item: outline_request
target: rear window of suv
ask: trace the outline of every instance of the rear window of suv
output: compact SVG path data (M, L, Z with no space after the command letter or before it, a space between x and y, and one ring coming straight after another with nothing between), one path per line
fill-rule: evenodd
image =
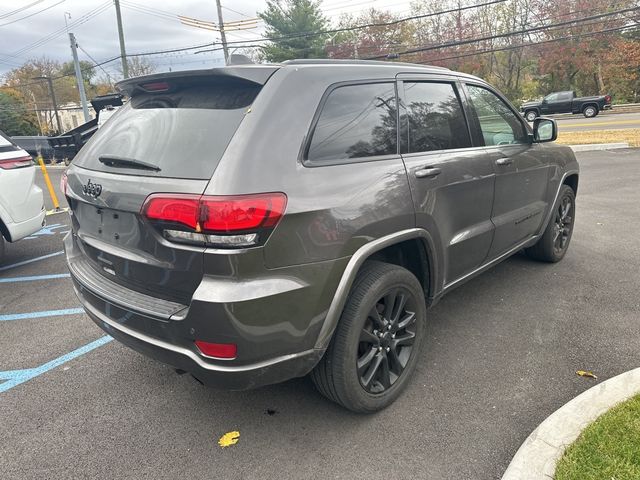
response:
M210 77L206 78L169 81L169 91L145 92L138 89L127 104L116 112L95 134L74 160L74 164L87 169L125 174L195 179L210 179L226 148L261 88L258 84L238 79L231 79ZM99 160L100 156L125 158L139 161L159 168L159 170L125 168L103 164Z

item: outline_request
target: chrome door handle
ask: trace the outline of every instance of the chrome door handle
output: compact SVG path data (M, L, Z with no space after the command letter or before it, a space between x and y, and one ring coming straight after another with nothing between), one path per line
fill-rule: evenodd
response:
M418 178L431 178L435 177L441 173L441 169L437 167L425 167L423 168L415 171L414 175Z
M509 165L513 163L513 159L508 157L502 157L504 158L499 158L496 162L497 165L504 166Z

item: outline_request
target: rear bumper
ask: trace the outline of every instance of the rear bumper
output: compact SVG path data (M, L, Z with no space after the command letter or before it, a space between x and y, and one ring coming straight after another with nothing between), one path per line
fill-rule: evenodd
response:
M73 234L65 236L64 245L75 292L91 319L108 334L142 354L191 373L205 385L232 390L242 390L280 382L307 374L323 356L324 349L313 348L328 307L316 305L322 295L313 288L303 280L292 275L285 278L273 275L268 279L236 281L226 278L204 278L188 306L153 297L130 289L97 272L84 255ZM210 358L202 355L194 344L195 339L224 343L236 343L239 357L232 360ZM296 273L321 277L322 271L326 275L332 266L319 263L304 267L296 266ZM333 296L331 292L324 295L330 300Z
M24 238L40 230L44 225L46 212L43 207L38 214L33 217L22 222L10 223L5 224L9 233L11 238L11 242L14 242Z
M611 110L613 108L611 104L606 104L603 106L603 110Z
M314 349L299 353L287 355L252 364L236 366L213 364L208 362L193 351L141 333L116 322L110 319L89 303L82 302L87 313L94 322L107 333L120 342L141 353L156 360L191 373L195 377L205 385L213 387L231 390L244 390L285 381L292 378L305 375L315 366L322 356L323 351ZM77 296L82 300L84 294L75 281L74 286Z

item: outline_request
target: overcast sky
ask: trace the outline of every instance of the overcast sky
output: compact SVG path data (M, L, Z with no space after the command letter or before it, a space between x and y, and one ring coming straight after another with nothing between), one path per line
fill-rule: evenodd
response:
M112 0L0 0L0 75L20 65L31 58L45 56L61 61L72 60L65 24L65 12L70 13L69 30L75 34L78 44L87 52L79 51L80 59L100 62L119 55L119 50L115 10ZM209 21L217 22L215 0L121 0L125 40L127 53L138 53L190 46L219 40L218 33L182 25L177 18L177 14ZM326 0L321 4L326 16L336 22L341 13L357 13L373 6L401 13L409 11L409 0ZM209 67L221 64L222 52L197 54L193 51L147 57L155 63L159 71ZM235 21L253 17L267 6L265 0L222 0L224 22ZM228 33L228 42L259 38L262 30L260 26L253 30ZM104 66L107 72L116 73L119 62L112 62ZM83 23L73 24L87 19Z

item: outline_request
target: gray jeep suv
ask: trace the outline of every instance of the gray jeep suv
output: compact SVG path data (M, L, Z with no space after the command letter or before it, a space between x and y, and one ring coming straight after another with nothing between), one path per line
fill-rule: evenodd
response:
M273 65L250 65L153 75L123 81L118 86L130 99L92 138L67 170L65 193L71 208L72 230L65 239L66 256L77 294L89 316L106 332L137 351L192 374L204 384L231 389L248 389L310 374L321 394L353 411L370 412L384 408L400 395L420 358L419 348L427 333L427 309L451 289L524 248L535 259L556 263L565 255L572 233L579 167L570 148L544 142L555 140L557 126L551 119L537 118L532 130L503 96L481 79L441 68L398 63L305 60Z

